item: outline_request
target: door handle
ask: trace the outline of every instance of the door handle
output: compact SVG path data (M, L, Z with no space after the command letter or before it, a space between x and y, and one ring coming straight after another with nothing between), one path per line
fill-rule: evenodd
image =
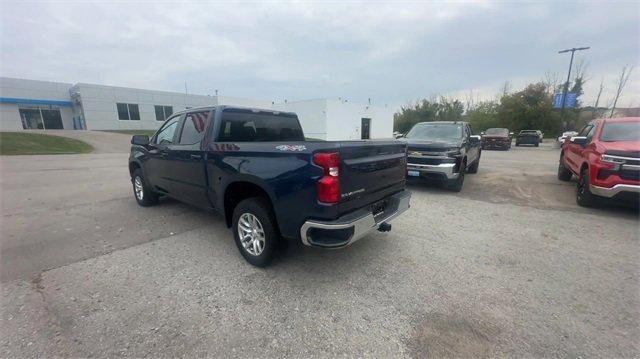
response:
M192 159L198 160L202 159L202 155L195 154L191 154L190 157Z

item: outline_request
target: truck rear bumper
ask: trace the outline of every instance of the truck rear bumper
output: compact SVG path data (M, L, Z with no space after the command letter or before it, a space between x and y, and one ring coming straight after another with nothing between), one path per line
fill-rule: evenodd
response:
M628 193L640 193L640 185L617 184L610 188L606 187L601 187L593 185L590 185L590 190L592 194L603 197L611 198L621 193L627 192Z
M456 169L456 163L446 163L435 165L417 164L407 163L407 171L416 171L422 174L440 174L448 180L453 179L457 179L459 175L459 172L454 172Z
M320 221L310 220L305 222L300 229L300 234L303 245L328 248L337 248L347 246L358 240L377 228L382 224L390 221L407 210L410 206L410 200L411 194L407 191L402 191L384 199L385 203L385 209L374 215L372 206L358 210L332 221Z

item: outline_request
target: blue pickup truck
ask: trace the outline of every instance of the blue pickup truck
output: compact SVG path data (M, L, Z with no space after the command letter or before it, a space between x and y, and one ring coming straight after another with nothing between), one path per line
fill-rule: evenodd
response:
M151 138L143 135L133 136L129 165L134 196L140 206L156 205L160 196L168 196L201 208L220 212L233 232L236 244L244 258L254 266L266 266L271 260L281 241L299 241L308 246L335 248L347 246L373 230L388 231L391 227L389 221L409 208L410 193L405 190L406 144L395 140L342 141L306 141L297 114L270 110L218 106L186 110L172 115Z

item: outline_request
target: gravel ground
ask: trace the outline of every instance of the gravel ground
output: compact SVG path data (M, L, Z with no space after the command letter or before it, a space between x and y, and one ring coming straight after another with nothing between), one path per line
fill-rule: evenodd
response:
M375 233L346 249L330 251L292 246L265 270L245 264L220 216L204 213L170 200L148 210L136 207L126 173L126 155L58 156L31 162L2 158L2 250L1 357L87 356L176 357L213 356L236 357L322 357L345 356L404 357L640 357L639 224L637 211L614 207L585 209L575 206L575 185L555 180L558 150L547 144L539 148L515 148L508 152L484 151L479 173L468 176L463 191L456 195L422 182L411 182L412 208L394 221L391 233ZM50 182L37 179L45 173Z

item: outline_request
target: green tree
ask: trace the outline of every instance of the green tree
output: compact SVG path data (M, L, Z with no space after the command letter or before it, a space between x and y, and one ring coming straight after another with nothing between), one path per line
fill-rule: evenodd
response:
M498 114L499 104L493 101L484 101L479 103L467 112L464 118L471 126L476 134L489 128L498 127L502 127L499 121Z
M544 83L529 84L525 89L502 97L498 109L498 122L502 127L506 127L515 132L525 129L539 129L548 134L554 134L559 132L562 128L559 112L552 109L552 100Z
M436 98L435 97L428 100L424 99L415 104L402 107L400 111L394 115L394 131L405 133L409 131L415 124L420 122L441 121L461 121L464 110L464 106L462 102L455 99L448 99L444 97Z

